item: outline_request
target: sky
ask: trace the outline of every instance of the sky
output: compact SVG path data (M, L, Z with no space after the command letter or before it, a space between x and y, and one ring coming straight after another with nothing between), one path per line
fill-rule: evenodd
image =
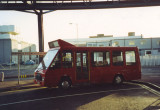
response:
M78 27L78 38L89 38L89 36L95 36L98 34L113 35L114 37L123 36L127 36L129 31L130 32L134 32L137 36L142 34L144 38L145 37L160 37L160 7L156 6L158 7L147 7L129 8L125 8L103 9L81 10L62 10L56 11L46 14L43 15L44 32L45 44L45 49L48 49L48 42L51 41L58 39L72 39L77 38L77 25ZM38 44L38 30L37 15L29 13L14 11L0 11L0 25L14 25L16 26L16 30L19 34L20 37L29 42Z

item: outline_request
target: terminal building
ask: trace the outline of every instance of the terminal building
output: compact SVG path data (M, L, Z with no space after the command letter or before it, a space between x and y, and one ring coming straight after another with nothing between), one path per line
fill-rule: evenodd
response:
M145 39L142 35L138 36L135 35L135 32L130 32L129 31L128 36L118 37L113 37L113 35L109 35L99 34L96 36L90 36L89 38L71 39L66 39L65 41L69 42L75 45L81 46L92 47L101 47L112 46L129 47L138 47L141 60L141 64L145 66L155 66L160 65L160 37L146 38Z
M18 63L18 56L14 55L12 55L12 52L36 52L36 45L25 41L24 42L20 36L19 38L19 34L16 32L15 27L14 25L0 25L0 52L1 50L0 55L0 64L8 63L13 62ZM20 62L24 62L28 60L33 60L37 59L35 55L30 56L28 55L24 56L20 56Z
M151 55L160 55L160 37L158 38L143 38L143 36L142 35L138 36L137 35L136 37L134 32L130 32L129 34L128 32L128 36L120 37L113 37L112 35L108 35L106 36L103 34L99 34L96 36L90 36L89 38L75 39L66 39L66 41L71 43L75 45L81 46L92 47L101 47L112 46L116 47L114 46L127 47L137 47L139 48L140 56Z

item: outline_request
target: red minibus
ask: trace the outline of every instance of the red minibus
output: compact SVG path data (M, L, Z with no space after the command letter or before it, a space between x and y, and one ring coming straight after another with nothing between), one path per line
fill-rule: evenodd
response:
M86 83L94 84L101 83L109 83L120 84L124 81L136 80L141 78L141 68L139 55L137 47L77 47L69 43L59 39L55 41L49 42L49 45L50 49L45 56L35 71L35 77L34 81L42 86L52 87L56 87L57 86L60 88L69 88L73 85L77 84Z

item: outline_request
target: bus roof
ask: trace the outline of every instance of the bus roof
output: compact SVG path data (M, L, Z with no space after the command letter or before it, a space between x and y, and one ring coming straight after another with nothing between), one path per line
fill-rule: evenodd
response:
M115 50L113 49L139 49L136 47L77 47L74 45L60 39L57 40L53 41L52 41L48 43L49 45L50 50L52 48L54 48L59 47L65 49L77 49L82 50L80 49L85 50L91 49L98 50L111 49Z
M75 47L75 46L67 42L60 39L54 41L52 41L48 43L50 50L51 48L62 47Z
M138 50L138 48L136 47L63 47L64 50L85 50L83 51L87 50L91 50L102 51L107 49L108 50Z

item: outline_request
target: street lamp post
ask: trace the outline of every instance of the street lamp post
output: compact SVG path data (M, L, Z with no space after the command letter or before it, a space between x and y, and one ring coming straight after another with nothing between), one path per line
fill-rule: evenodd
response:
M20 55L18 55L18 85L20 85ZM20 42L18 45L18 51L20 51L22 49L21 44Z
M77 40L77 47L78 45L78 24L76 23L68 23L72 25L73 24L77 25L76 26L76 30Z

